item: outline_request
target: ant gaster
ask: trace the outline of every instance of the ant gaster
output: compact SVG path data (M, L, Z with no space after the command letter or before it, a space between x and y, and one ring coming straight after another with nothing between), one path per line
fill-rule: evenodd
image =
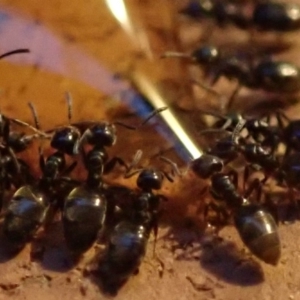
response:
M60 187L63 179L67 182L70 182L69 178L64 178L61 176L69 173L76 167L76 162L67 167L63 154L59 152L56 152L48 157L45 161L42 153L40 149L39 162L42 174L39 180L34 184L30 185L26 184L20 187L13 195L5 214L3 228L4 234L6 238L16 250L22 249L26 243L34 236L37 231L46 220L49 215L51 207L56 208L60 205L61 197L63 197L61 188ZM37 130L39 126L35 109L31 103L29 104L34 116Z
M107 208L106 192L103 186L103 182L102 175L111 171L117 163L128 168L122 159L118 157L112 157L110 161L105 147L111 147L115 142L117 137L114 124L103 122L93 123L91 127L87 128L74 148L82 153L86 169L88 173L86 181L84 185L76 188L66 197L63 213L63 217L65 237L68 248L77 256L89 249L96 240L97 236L104 224L106 217L106 210L110 214L112 210ZM162 108L153 112L142 122L140 126L144 124L159 112L167 108ZM94 147L86 154L83 146L85 142ZM135 129L138 127L132 127L119 123L114 123L119 124L131 129Z
M107 248L103 258L99 263L99 267L98 272L102 281L104 289L110 292L114 292L133 274L138 271L138 269L146 252L146 247L151 232L153 229L156 239L158 228L159 211L161 200L166 200L165 196L159 194L155 194L153 190L160 190L162 186L163 180L165 178L172 182L173 180L168 173L152 168L142 168L130 172L140 159L142 151L138 151L125 177L128 178L138 173L137 185L140 190L132 198L132 203L127 210L124 217L113 228L109 236Z
M254 180L250 185L244 195L240 194L237 189L238 183L238 174L233 170L226 173L222 172L224 166L223 162L220 158L204 153L201 157L191 162L191 168L196 175L203 179L210 178L211 183L211 187L210 191L214 199L217 201L225 202L226 206L232 211L236 227L242 240L252 253L265 262L271 264L276 265L280 257L280 243L276 223L270 213L260 205L251 203L248 198L254 190L259 190L261 183L258 179Z

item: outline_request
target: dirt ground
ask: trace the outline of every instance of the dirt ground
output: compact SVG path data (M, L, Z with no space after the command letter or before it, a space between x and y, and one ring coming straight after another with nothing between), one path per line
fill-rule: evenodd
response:
M134 125L140 121L135 114L138 110L137 106L129 107L131 91L125 79L127 75L133 68L146 75L151 82L159 85L164 82L164 93L173 101L178 99L182 117L189 119L191 107L203 105L186 100L182 93L187 91L188 75L189 71L178 61L161 60L158 56L167 50L191 49L205 30L180 19L173 13L176 9L171 0L147 1L136 0L126 1L134 25L123 25L124 30L112 15L104 0L78 0L70 2L59 0L44 1L28 0L0 0L0 53L17 48L29 48L32 53L16 55L1 61L1 110L4 114L31 122L32 118L27 103L31 100L36 106L42 128L47 129L67 122L67 110L63 94L68 90L73 96L73 121L100 119L118 120ZM221 230L219 237L215 237L210 233L203 234L203 226L193 212L201 203L201 192L204 185L189 172L183 180L176 179L174 184L166 183L162 191L169 199L161 224L154 258L153 253L153 237L149 241L147 255L139 270L119 291L113 299L192 299L241 300L245 299L284 300L300 299L300 275L297 270L300 265L299 233L300 227L299 222L278 226L282 245L282 254L279 264L275 267L267 265L252 256L242 243L235 229L229 225ZM46 300L57 299L101 299L112 297L102 293L97 278L92 271L95 261L95 256L101 246L96 246L88 252L77 266L71 268L69 257L63 241L61 224L58 219L44 232L39 233L35 240L16 256L9 256L2 236L0 246L0 299L41 299ZM109 153L121 155L125 160L130 160L137 149L144 149L144 164L161 151L172 149L167 153L181 166L188 164L173 149L172 140L157 132L151 123L134 133L118 127L118 143ZM300 64L299 32L285 37L296 44L290 51L277 56ZM229 39L242 42L245 36L235 32L233 28L228 28L229 35L212 31L219 38L219 42ZM26 153L34 169L38 171L38 152L36 148ZM124 180L117 174L109 179L133 187L135 180ZM297 117L299 109L295 105L289 109L290 115ZM117 5L120 13L122 6L121 0Z

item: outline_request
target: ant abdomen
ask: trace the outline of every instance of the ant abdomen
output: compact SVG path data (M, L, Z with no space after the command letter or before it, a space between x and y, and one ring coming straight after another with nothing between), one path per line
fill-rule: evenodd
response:
M146 252L146 248L149 236L149 229L145 226L135 222L122 221L114 228L110 235L108 245L105 253L103 257L100 261L98 270L104 289L112 293L120 287L133 273L137 272Z
M237 211L234 216L235 224L240 236L244 243L250 250L256 256L263 261L269 264L275 265L278 263L281 253L280 240L277 228L276 222L272 216L267 210L260 206L253 204L246 204L237 209Z
M10 202L5 215L3 227L4 234L7 240L13 244L16 248L21 248L31 239L38 229L45 221L50 204L48 200L45 195L32 187L28 186L23 186L16 191L13 197Z
M83 185L72 190L65 201L63 212L63 225L66 244L70 251L75 254L80 254L88 250L93 244L96 241L98 234L102 227L105 219L107 204L106 197L97 191L87 188Z

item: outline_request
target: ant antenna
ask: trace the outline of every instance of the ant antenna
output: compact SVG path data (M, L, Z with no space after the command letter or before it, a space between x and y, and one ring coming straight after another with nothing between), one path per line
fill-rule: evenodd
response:
M31 102L29 102L28 105L31 111L33 116L36 129L39 132L38 135L33 135L28 137L29 141L30 140L34 138L39 137L41 136L40 133L42 133L42 136L47 137L48 139L48 135L40 131L40 124L38 118L37 112L35 107L33 103ZM42 149L40 145L39 147L39 152L40 156L42 153Z
M246 122L246 120L244 119L240 119L242 120L239 120L237 124L232 133L232 141L237 144L237 138L239 134L243 128Z
M161 59L166 58L187 58L191 59L193 57L189 54L173 51L168 51L166 52L160 56Z
M121 126L131 130L136 130L144 125L155 116L164 111L169 108L167 107L162 107L157 109L156 109L149 114L146 118L146 119L142 121L139 125L135 126L133 126L117 121L113 123L113 124Z
M183 175L183 172L180 171L178 166L177 163L174 162L170 159L166 157L162 156L161 155L160 160L161 160L171 165L172 169L172 175L174 175L174 174L180 177L184 176ZM168 176L167 178L169 179Z
M30 52L29 49L15 49L17 50L10 51L5 53L1 55L0 54L0 59L2 59L8 56L16 54L24 53L28 53Z
M131 172L132 169L136 167L139 162L140 161L143 154L142 150L139 149L135 154L133 159L129 166L128 167L126 172L124 176L124 178L129 178L136 174L142 170L142 168L137 169Z
M39 123L36 109L33 103L31 102L28 103L28 104L33 116L36 129L40 130L40 125Z
M71 124L72 116L72 107L73 99L70 92L66 92L65 94L65 98L67 103L68 113L68 118L69 124Z
M197 85L198 86L208 92L212 94L218 98L220 99L224 97L225 96L223 96L212 88L195 79L190 79L189 81L193 84Z

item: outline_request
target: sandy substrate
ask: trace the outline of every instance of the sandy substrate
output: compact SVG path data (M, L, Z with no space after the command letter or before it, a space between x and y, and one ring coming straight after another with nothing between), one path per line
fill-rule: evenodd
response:
M129 38L112 16L103 1L89 1L77 0L71 4L60 0L53 1L17 0L0 0L0 26L1 53L16 48L30 48L31 53L17 56L1 61L0 103L2 112L10 116L31 121L31 115L26 103L31 100L36 106L43 129L67 123L67 113L63 93L70 91L74 99L73 115L74 121L109 118L135 123L140 121L132 114L136 109L124 109L118 100L129 88L121 81L114 78L115 73L125 74L134 63L139 71L146 73L153 82L164 82L176 87L176 91L168 91L168 95L173 96L180 90L181 65L152 58L176 46L176 38L171 26L172 18L164 12L170 1L127 1L130 7L138 3L147 10L132 10L133 19L139 24L148 28L149 45L138 46L143 37L142 32ZM300 226L298 222L287 225L280 225L279 230L282 243L282 256L277 267L267 265L253 257L241 242L235 229L230 226L223 228L218 238L209 233L203 235L203 225L193 213L202 204L201 193L203 185L189 173L184 180L177 179L174 184L167 183L162 191L169 198L159 232L156 248L156 257L153 256L153 237L149 241L147 255L138 273L128 281L114 298L119 299L173 299L212 299L223 300L236 299L291 300L300 298L300 276L298 269L300 265L299 234ZM34 241L15 257L10 256L3 238L0 238L0 299L41 299L46 300L57 299L99 299L110 297L101 292L97 276L93 275L96 253L101 249L99 245L90 250L77 266L71 266L69 256L64 244L61 225L59 218L45 231L40 232ZM130 160L137 149L144 149L144 163L159 152L173 146L159 134L149 124L140 131L130 134L124 128L120 128L118 142L110 154L119 154L126 160ZM297 45L288 53L280 57L300 63L299 54L299 32L291 37ZM33 149L24 154L38 173L38 149ZM134 180L120 179L117 173L111 180L134 187ZM198 33L197 28L187 31L186 40L192 40ZM184 162L171 150L171 156L183 166ZM299 110L293 108L289 111L296 117ZM152 28L145 20L155 20Z

